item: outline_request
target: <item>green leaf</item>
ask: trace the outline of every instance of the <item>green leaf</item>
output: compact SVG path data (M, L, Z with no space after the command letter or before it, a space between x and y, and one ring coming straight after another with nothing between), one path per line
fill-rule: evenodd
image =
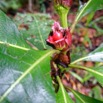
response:
M0 47L1 45L11 46L12 46L12 47L24 50L29 50L27 43L25 42L21 34L18 30L16 26L11 20L12 19L8 18L0 9ZM2 50L4 47L2 46Z
M103 0L99 0L99 2L96 0L89 0L83 7L81 10L80 12L79 10L79 14L78 12L76 19L77 21L81 19L82 17L91 12L96 12L94 11L98 10L102 8L103 10Z
M22 5L20 1L18 0L0 0L0 9L1 9L6 12L7 12L9 8L16 10L17 9L21 7Z
M103 96L101 95L102 91L102 88L100 86L96 86L93 88L92 89L89 94L89 96L91 96L92 98L92 96L96 99L98 99L102 101L103 101Z
M3 9L1 10L6 11L7 10L6 6L7 8L7 3L3 0L1 1L0 2L0 9Z
M97 33L98 36L103 34L103 30L102 27L98 26L98 23L103 23L103 16L102 16L98 18L97 18L89 23L89 26L92 27L97 30L98 34Z
M83 69L87 71L95 77L99 83L103 86L103 66L99 67L92 68L88 68L83 66L73 65L71 64L68 66L79 69Z
M92 52L86 57L85 58L84 60L91 61L103 62L103 44L101 44L97 49Z
M1 11L0 12L0 103L35 103L56 103L54 91L52 85L52 83L50 75L50 65L49 60L50 62L50 56L56 51L50 50L52 51L40 51L30 50L22 37L23 37L13 22Z
M101 66L92 68L94 71L96 71L91 73L103 87L103 66ZM98 73L98 74L97 74L94 72L99 72ZM101 75L97 75L100 73L102 75L100 76Z
M71 72L70 70L70 74L80 81L82 83L83 83L89 80L92 76L92 75L88 73L89 74L87 74L83 77L81 77L81 76L74 72Z
M89 0L79 12L77 15L75 20L71 28L71 32L73 32L75 27L75 26L80 19L87 14L91 12L95 12L97 10L101 8L103 8L103 0L98 0L100 1L94 0Z
M21 54L15 58L11 57L11 56L0 53L0 97L0 103L35 103L55 103L55 95L53 90L52 85L50 74L50 65L49 67L50 55L55 51L34 51L30 50L28 51L23 51L25 52ZM12 53L11 54L12 56Z
M74 103L67 93L63 86L63 83L62 85L61 81L59 77L57 77L59 84L60 88L59 86L59 90L56 95L56 103Z
M92 52L86 56L78 59L72 62L71 64L75 64L76 63L84 60L85 61L90 61L99 62L103 62L103 45L102 43L99 47Z
M90 97L84 95L78 92L73 90L74 89L70 89L71 91L74 95L76 99L76 103L103 103L103 102Z
M23 34L24 37L29 43L30 44L35 47L39 49L47 49L48 47L46 44L46 40L50 32L51 28L51 26L53 22L50 18L50 16L46 14L33 14L27 13L29 14L18 14L15 19L15 22L18 26L20 30ZM23 26L24 24L24 28Z

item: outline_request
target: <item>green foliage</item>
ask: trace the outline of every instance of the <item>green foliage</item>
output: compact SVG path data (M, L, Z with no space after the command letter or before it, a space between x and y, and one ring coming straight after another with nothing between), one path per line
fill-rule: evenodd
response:
M59 77L57 77L59 84L60 88L59 86L59 90L57 94L56 93L57 100L56 98L56 103L74 103L65 90L65 88L64 88L62 83Z
M26 43L23 39L21 42L21 37L20 33L17 29L14 23L2 12L0 12L1 13L0 18L1 18L0 21L2 26L0 26L0 30L2 31L0 34L1 39L0 39L0 81L0 95L2 95L0 99L0 102L8 103L5 101L7 101L10 103L24 103L22 102L28 103L32 103L35 101L38 103L44 102L45 103L55 103L55 99L53 90L51 80L49 73L50 73L50 68L47 67L49 67L50 55L55 51L39 51L29 50L28 46L27 48L24 47ZM44 99L44 97L49 97L46 99ZM18 37L19 39L20 42L18 42ZM7 36L9 40L6 39ZM13 42L14 39L16 43ZM5 31L8 29L8 32ZM2 39L4 37L5 40ZM6 22L4 21L5 19L6 21Z
M16 46L18 49L21 45L22 48L27 49L26 47L28 47L26 42L24 40L21 33L19 32L16 26L11 20L11 19L6 16L1 10L0 12L0 43L7 46L8 45Z
M97 79L99 83L103 86L103 66L99 66L92 68L94 69L94 73L92 72L91 74ZM96 74L97 71L98 74ZM100 73L101 75L102 76L99 75Z
M76 103L103 103L103 102L89 97L82 94L78 92L71 89L70 89L75 96L76 98Z
M22 4L21 4L20 0L1 0L0 3L0 9L3 9L1 10L6 11L10 8L15 9L19 9L17 8L21 7Z
M102 59L103 55L103 44L101 44L98 48L85 57L79 59L71 63L70 66L75 67L79 67L77 68L83 69L87 71L93 75L103 87L103 68L102 70L103 66L98 66L94 67L91 69L92 68L87 68L82 66L78 66L72 65L83 60L90 61L92 61L97 62L95 61L99 62L103 62L103 57Z
M46 10L46 8L44 4L44 0L38 0L37 2L40 7L40 11L43 12L47 11Z
M47 46L45 41L47 37L50 32L51 28L51 26L53 22L54 21L50 20L50 16L49 15L39 14L18 14L15 19L16 20L14 20L16 24L17 24L20 29L20 32L23 34L24 39L28 41L35 47L39 49L46 49L49 47ZM24 26L24 28L22 27L20 28L20 25L24 25L25 26L26 24L27 28L27 30Z
M90 91L89 96L96 98L94 99L98 99L102 101L103 101L103 96L101 95L102 89L98 86L95 87Z
M79 10L81 10L77 15L77 22L79 20L84 16L92 12L92 13L95 12L100 9L103 9L103 1L101 0L99 0L99 2L96 0L90 0L83 6L85 7L81 7L83 8Z
M17 18L14 20L17 25L19 29L19 31L17 28L15 24L1 11L0 12L0 103L73 103L73 101L68 95L59 77L57 75L57 79L59 84L59 90L56 95L53 88L52 81L52 80L50 76L50 60L53 53L58 51L52 50L43 50L49 48L46 44L45 40L51 29L50 28L53 21L48 19L50 18L46 15L36 14L18 14ZM87 71L96 78L98 82L102 85L103 85L103 66L97 66L92 68L88 68L83 66L74 65L74 64L84 60L87 61L94 61L103 62L103 44L101 44L96 50L92 52L88 55L84 57L74 61L68 66L70 67L77 68L86 70ZM72 30L73 30L76 24L81 17L88 13L89 13L94 10L98 10L99 5L101 9L101 4L103 4L102 0L98 2L94 0L90 0L78 15L75 22L74 22ZM71 89L69 89L74 95L76 99L76 103L103 103L103 102L83 95ZM79 77L71 72L74 76L82 81ZM37 50L32 50L35 49Z
M4 54L0 54L1 61L0 64L0 83L3 85L0 85L0 95L2 95L0 99L0 102L4 103L6 99L7 100L11 103L22 103L24 102L29 103L33 103L34 100L37 103L42 103L40 102L49 103L55 103L55 99L53 90L51 80L49 73L50 71L48 67L49 67L49 58L53 51L49 52L49 51L42 52L44 51L32 51L32 50L25 52L21 54L20 50L18 50L20 54L20 57L16 56L18 57L16 59ZM43 99L47 97L49 98L45 99ZM12 56L12 53L11 54Z
M101 44L98 48L85 57L85 60L90 61L94 61L103 62L103 44Z
M81 11L79 11L73 24L72 23L71 32L73 32L75 27L77 23L81 18L89 13L94 12L100 9L103 9L103 0L99 0L99 2L96 0L90 0L83 6L85 7L81 7L83 8L79 10Z
M103 34L103 30L102 27L100 27L99 28L98 23L101 23L102 25L103 21L103 17L100 17L90 22L89 25L90 26L96 29L98 33L97 35L102 35Z

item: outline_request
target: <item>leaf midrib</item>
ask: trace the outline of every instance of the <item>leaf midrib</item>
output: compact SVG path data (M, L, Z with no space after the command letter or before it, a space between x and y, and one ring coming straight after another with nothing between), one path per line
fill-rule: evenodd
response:
M103 54L101 51L100 53L102 54L96 54L98 53L88 55L88 56L83 57L72 62L71 64L74 64L81 61L91 58L94 56L101 56L102 58Z
M70 89L75 96L83 103L86 103L77 93Z
M103 77L103 74L90 68L82 66L74 65L71 64L68 66L73 67L79 69L83 69L88 71L89 72L96 74L102 77Z
M61 88L64 101L64 103L67 103L66 95L65 94L64 88L61 82L59 77L57 76L58 81Z
M21 46L8 43L0 41L0 44L9 46L15 48L16 48L27 51L30 49L23 47L21 47Z
M41 33L40 29L38 25L36 17L34 16L35 21L37 26L37 28L39 35L40 38L43 46L44 48L45 50L46 48L46 46L44 42L43 37Z
M0 103L6 98L4 97L8 97L7 96L15 87L15 86L19 84L22 79L23 81L23 78L31 72L34 68L35 67L46 58L55 52L54 50L53 50L49 52L44 55L39 59L37 60L39 61L34 62L21 76L13 83L1 97L0 99Z
M73 24L72 24L70 32L73 33L74 30L76 25L79 20L80 17L86 8L91 2L93 0L89 0L82 10L81 11L77 16Z

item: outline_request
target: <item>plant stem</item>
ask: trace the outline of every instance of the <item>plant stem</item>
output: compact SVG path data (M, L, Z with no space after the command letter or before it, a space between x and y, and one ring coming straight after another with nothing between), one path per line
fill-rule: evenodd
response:
M79 69L86 69L84 70L91 69L83 66L82 66L70 64L69 67L71 67Z
M55 8L60 18L61 26L64 28L68 28L67 16L69 11L69 8L64 7L60 5L56 5L58 6L55 6Z
M60 21L63 28L67 28L68 26L67 17L67 13L60 13L62 14L58 16L60 16Z
M81 58L80 58L72 62L71 64L75 64L75 63L79 62L88 58L88 56L86 56Z

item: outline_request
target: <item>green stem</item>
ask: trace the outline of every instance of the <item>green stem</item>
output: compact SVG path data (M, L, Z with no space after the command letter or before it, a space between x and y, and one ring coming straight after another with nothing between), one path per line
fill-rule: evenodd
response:
M69 11L69 8L64 7L60 5L56 5L55 8L60 18L61 26L64 28L68 28L67 16Z
M82 66L70 64L69 67L75 68L78 69L82 69L86 70L91 69L83 66Z
M60 16L60 21L63 28L67 28L68 26L67 17L67 13L60 13L62 14L58 16Z
M74 64L79 62L88 58L88 56L87 56L80 58L72 62L71 64Z

